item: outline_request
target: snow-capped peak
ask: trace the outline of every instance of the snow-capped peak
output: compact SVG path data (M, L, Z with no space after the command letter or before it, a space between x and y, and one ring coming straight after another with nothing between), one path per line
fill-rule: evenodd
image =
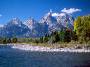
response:
M12 24L21 25L22 23L19 18L14 18L10 21Z
M52 14L52 9L49 9L51 10L47 13L48 15Z
M65 16L65 13L52 13L52 16L55 17L62 16L60 17Z
M52 16L57 17L55 16L59 16L59 13L52 13Z
M68 28L73 30L73 22L74 20L72 16L66 13L62 12L61 13L59 12L52 12L52 10L49 11L49 12L45 14L39 22L38 22L31 17L27 19L23 24L22 21L21 22L18 18L14 18L5 25L4 26L4 27L1 25L0 27L3 27L3 28L0 28L1 31L0 32L0 36L13 37L11 36L16 35L18 37L38 37L43 36L47 34L49 34L54 31L63 30Z
M0 23L0 28L3 28L5 26L1 24Z
M34 24L37 22L31 17L25 21L24 24L30 29L32 29Z
M8 26L12 26L13 25L21 27L22 25L22 21L18 18L11 18L13 19L9 21L5 26L7 25Z
M59 16L65 16L65 13L60 13Z

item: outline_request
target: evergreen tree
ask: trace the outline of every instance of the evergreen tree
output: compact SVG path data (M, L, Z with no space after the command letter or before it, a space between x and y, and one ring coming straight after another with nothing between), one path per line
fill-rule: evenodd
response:
M5 37L3 40L3 44L7 44L7 41Z
M9 37L7 40L7 43L11 43L11 39Z
M55 42L61 41L60 40L60 36L58 32L56 32L55 37Z
M71 40L71 30L70 29L66 29L64 39L65 42L70 42Z
M17 42L17 38L12 38L12 43L16 43Z

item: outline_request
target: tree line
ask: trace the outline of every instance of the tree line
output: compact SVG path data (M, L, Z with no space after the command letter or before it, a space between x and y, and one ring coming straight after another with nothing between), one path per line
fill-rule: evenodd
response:
M46 34L46 35L39 38L15 38L17 37L9 38L0 38L0 43L17 43L15 42L23 43L27 43L31 42L38 43L58 43L56 42L66 43L64 42L68 43L72 41L80 43L89 43L90 45L90 15L86 16L82 16L78 17L77 18L74 22L74 30L72 30L68 28L64 30L59 31L55 31L50 34Z
M0 43L3 44L12 43L16 43L18 41L17 38L2 38L1 36L0 41Z

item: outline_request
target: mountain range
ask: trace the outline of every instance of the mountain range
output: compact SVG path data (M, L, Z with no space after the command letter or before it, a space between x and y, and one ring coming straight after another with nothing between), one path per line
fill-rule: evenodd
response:
M0 27L0 37L22 37L20 38L25 37L37 37L46 36L44 35L49 34L53 32L53 31L66 30L64 29L68 28L72 30L73 30L73 25L74 19L70 14L64 13L54 13L51 11L47 13L39 20L41 21L36 21L35 19L30 17L31 18L29 18L23 22L18 18L14 18L9 21L6 25Z

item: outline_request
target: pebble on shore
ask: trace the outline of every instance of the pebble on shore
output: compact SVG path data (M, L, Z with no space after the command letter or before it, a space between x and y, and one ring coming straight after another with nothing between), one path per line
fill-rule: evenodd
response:
M28 45L22 45L18 44L20 45L13 45L12 48L17 49L23 50L34 51L40 51L44 52L42 51L51 52L90 52L90 49L80 48L82 49L69 48L53 48L40 46L33 46L26 44Z

